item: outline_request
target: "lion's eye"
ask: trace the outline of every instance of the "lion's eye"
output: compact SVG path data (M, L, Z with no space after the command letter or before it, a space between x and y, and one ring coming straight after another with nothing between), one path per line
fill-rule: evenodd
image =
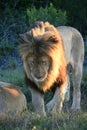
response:
M31 65L32 67L35 63L35 61L31 60L29 62L30 67Z
M31 61L31 65L34 65L34 61Z
M46 61L41 61L42 64L46 65Z

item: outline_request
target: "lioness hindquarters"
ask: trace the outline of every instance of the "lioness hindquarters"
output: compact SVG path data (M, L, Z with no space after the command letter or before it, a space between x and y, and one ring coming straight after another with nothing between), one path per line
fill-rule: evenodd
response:
M19 87L16 86L12 84L3 82L0 82L0 118L3 118L4 115L4 117L7 116L5 117L14 116L21 115L22 112L27 109L27 103L25 95L23 94Z

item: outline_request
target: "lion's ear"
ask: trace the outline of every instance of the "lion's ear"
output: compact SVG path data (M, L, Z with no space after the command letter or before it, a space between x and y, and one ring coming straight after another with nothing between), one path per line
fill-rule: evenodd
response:
M58 37L54 34L50 32L48 33L49 32L45 33L42 39L44 40L42 41L54 43L58 42Z
M49 41L53 43L54 43L58 42L58 38L54 35L53 35L49 37L48 40Z
M26 37L26 35L24 34L19 34L20 39L23 39L23 41Z
M27 40L26 33L22 34L19 34L20 40L19 38L20 43L26 42Z
M25 33L23 34L19 34L20 39L20 43L27 42L31 41L32 39L32 38L29 34Z

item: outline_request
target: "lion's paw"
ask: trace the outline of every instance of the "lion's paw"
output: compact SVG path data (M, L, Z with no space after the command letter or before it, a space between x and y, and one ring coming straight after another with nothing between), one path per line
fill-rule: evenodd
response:
M60 113L58 109L56 104L51 101L52 102L50 102L46 105L47 107L47 112L51 114L52 115L54 115L56 112Z
M51 101L46 104L47 111L49 114L52 110L54 106L54 103L52 99Z
M56 113L57 111L57 113L61 113L61 111L62 107L60 106L62 106L60 102L60 104L56 104L56 102L55 102L52 100L49 102L48 103L46 106L47 108L47 112L51 114L52 115Z

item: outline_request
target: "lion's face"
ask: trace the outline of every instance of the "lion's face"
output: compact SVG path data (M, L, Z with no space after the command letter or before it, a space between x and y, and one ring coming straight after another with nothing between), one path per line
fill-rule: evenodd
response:
M41 82L45 81L48 75L50 67L50 61L49 57L45 56L42 56L38 58L34 56L29 57L27 59L27 63L29 67L30 74L32 78L35 82Z
M35 24L33 28L32 26L31 29L27 32L23 34L20 35L20 53L22 57L24 67L26 76L27 76L27 80L28 78L30 82L31 81L41 90L45 92L46 91L50 90L51 86L57 81L57 82L59 81L60 83L61 79L62 76L62 78L64 77L65 79L66 69L65 71L66 64L64 56L64 52L62 42L61 37L56 28L48 23L44 23L40 22L40 23ZM62 73L63 72L65 73Z

